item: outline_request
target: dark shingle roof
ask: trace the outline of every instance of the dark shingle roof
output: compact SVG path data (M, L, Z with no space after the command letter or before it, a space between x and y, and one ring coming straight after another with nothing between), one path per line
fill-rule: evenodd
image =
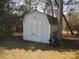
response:
M55 17L48 15L47 16L48 20L51 25L57 25L58 23L57 19Z

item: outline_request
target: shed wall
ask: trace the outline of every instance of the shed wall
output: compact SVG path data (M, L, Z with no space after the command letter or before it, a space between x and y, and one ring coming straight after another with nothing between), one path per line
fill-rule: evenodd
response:
M27 15L24 17L23 26L23 36L24 40L26 40L33 41L29 35L30 31L29 32L30 25L29 27L30 22L37 22L41 23L41 39L38 41L44 43L49 43L50 35L50 24L46 15L38 12L34 12L32 13L31 13Z

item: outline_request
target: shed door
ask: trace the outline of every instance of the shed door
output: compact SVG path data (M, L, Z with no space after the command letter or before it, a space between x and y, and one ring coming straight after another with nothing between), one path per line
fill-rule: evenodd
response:
M37 41L38 43L41 39L41 26L40 22L31 22L30 25L30 37L32 41Z

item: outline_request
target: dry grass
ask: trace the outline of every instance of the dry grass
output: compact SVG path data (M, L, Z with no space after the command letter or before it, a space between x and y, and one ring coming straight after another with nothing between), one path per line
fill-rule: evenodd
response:
M56 48L58 49L51 48L47 45L46 44L42 44L29 42L14 41L3 41L5 42L1 42L0 45L0 59L79 59L79 50L71 50L73 49L66 50L60 49Z
M71 51L73 52L69 52L63 51L65 52L52 51L54 50L48 51L44 51L40 50L34 51L30 50L18 49L19 48L9 50L4 48L3 50L1 47L1 50L0 59L75 59L76 55L76 52Z

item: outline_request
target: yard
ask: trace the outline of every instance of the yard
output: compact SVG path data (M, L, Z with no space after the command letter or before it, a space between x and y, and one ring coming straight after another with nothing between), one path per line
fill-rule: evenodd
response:
M76 43L76 47L74 43L74 47L73 49L72 42L70 44L69 40L68 42L63 42L63 43L62 47L55 48L51 47L47 44L44 44L40 43L42 44L38 43L32 42L20 40L20 38L10 38L12 39L8 39L1 41L0 42L0 59L79 59L79 45L77 44Z

